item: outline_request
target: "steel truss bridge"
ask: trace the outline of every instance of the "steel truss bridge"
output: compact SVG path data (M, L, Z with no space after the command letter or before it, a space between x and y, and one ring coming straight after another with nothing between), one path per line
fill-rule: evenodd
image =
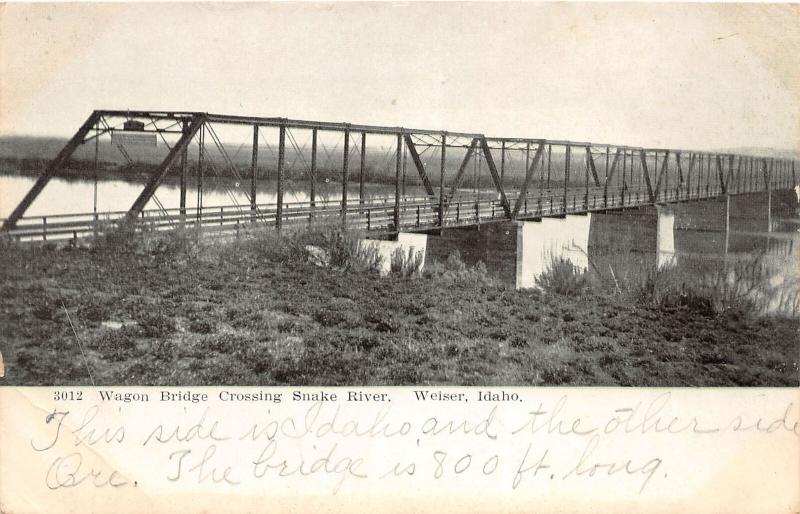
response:
M22 240L79 237L97 233L101 221L105 228L129 223L156 231L184 227L223 232L237 231L245 224L267 224L280 230L283 226L334 220L350 227L385 233L432 230L490 222L558 216L791 188L797 184L795 159L527 138L491 137L475 133L187 112L98 110L93 112L46 168L3 224L0 230ZM129 164L132 160L121 136L156 138L162 148L139 195L126 210L24 217L27 210L52 178L80 151L95 155L85 161L99 173L98 150L101 138L110 139ZM230 193L230 205L203 205L203 191L210 173L231 178L250 187ZM165 208L157 199L156 190L169 174L180 176L180 202L178 208ZM259 203L259 185L263 185L265 172L276 183L273 201ZM377 177L387 185L385 195L368 195L366 185ZM332 175L338 191L334 199L321 194L321 186L328 186ZM187 192L193 180L197 196L193 206L187 206ZM412 183L419 192L409 194L406 183ZM287 191L295 191L295 201L287 201ZM158 208L145 208L153 202Z

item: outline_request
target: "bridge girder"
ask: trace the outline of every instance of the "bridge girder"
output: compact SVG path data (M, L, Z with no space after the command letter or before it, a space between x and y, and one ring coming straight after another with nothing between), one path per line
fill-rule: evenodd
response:
M684 180L681 155L690 155L687 181L691 181L691 175L697 159L707 162L709 171L705 179L710 182L710 166L712 159L716 161L718 184L726 194L732 178L748 171L747 162L758 162L766 190L770 189L775 181L786 175L794 181L795 160L756 157L736 154L648 148L620 145L527 138L489 137L481 133L459 132L398 127L289 119L277 117L260 117L229 115L190 111L95 110L51 162L2 225L2 231L13 229L50 180L69 159L80 145L108 133L124 130L104 122L110 118L140 119L148 122L141 132L158 134L163 140L165 134L180 134L178 141L151 173L142 191L128 210L128 219L136 217L150 200L172 165L180 158L184 174L186 149L204 125L220 123L253 127L253 141L258 142L258 127L275 127L283 131L291 129L308 129L314 131L311 183L313 188L317 131L343 132L346 139L352 133L362 133L360 180L364 181L364 142L367 134L394 136L410 153L433 207L437 209L436 193L421 161L414 137L433 138L441 148L467 148L467 154L450 186L451 196L460 183L466 164L478 148L486 161L507 218L515 219L537 168L541 164L544 147L564 146L569 167L569 148L584 148L588 190L588 178L590 173L596 187L603 187L607 194L609 183L615 178L620 153L624 155L638 153L643 178L650 201L656 201L661 190L663 178L668 180L671 168L669 163L671 154L676 160L675 172L682 188ZM525 166L525 178L513 208L508 204L506 186L503 182L503 173L506 163L506 152L515 149L514 145L526 145L529 150L532 144L538 145L533 162ZM602 179L592 154L593 148L603 148L606 158L605 173ZM250 203L255 210L255 180L258 144L254 144ZM656 169L655 185L652 184L647 158L654 155L657 165L660 154L665 154L660 169ZM346 150L342 161L343 183L342 195L345 200L348 159ZM442 180L438 202L438 211L444 207L443 190L446 185ZM492 155L492 150L501 150L499 173ZM448 138L471 140L469 145L448 142ZM281 138L279 152L284 153L285 138ZM565 185L569 177L569 170L565 168ZM609 164L609 157L613 148L613 162ZM723 170L725 160L728 164L727 174ZM158 123L172 123L165 127ZM443 161L442 173L446 165Z

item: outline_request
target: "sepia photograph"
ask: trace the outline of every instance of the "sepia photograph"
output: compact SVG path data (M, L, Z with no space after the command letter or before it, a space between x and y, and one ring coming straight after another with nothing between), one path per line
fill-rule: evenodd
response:
M0 2L0 513L13 514L359 513L548 513L739 514L800 512L800 19L799 3L551 2Z
M0 4L0 345L4 374L0 384L14 386L608 386L675 387L800 386L800 130L800 11L795 4L545 3L11 3Z

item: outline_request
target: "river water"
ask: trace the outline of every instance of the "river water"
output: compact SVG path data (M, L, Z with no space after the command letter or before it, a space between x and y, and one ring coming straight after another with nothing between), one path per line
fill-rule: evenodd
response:
M54 178L47 185L27 211L24 216L35 216L94 212L95 183L91 180L79 179ZM124 211L129 208L142 190L143 183L120 180L106 180L97 181L97 211ZM227 179L209 178L203 186L202 205L206 207L237 205L249 205L250 184ZM34 177L13 175L0 175L0 218L6 218L35 182ZM310 200L308 183L287 179L284 183L284 203L305 202ZM180 204L180 187L175 181L159 185L156 194L157 200L166 208L178 208ZM323 180L316 184L316 200L341 200L342 182ZM277 187L276 181L262 179L258 181L256 198L259 204L271 204L277 201L276 191ZM394 194L394 185L378 184L365 184L365 194L367 198ZM186 205L190 209L196 206L198 199L195 178L191 177L187 188ZM348 198L357 198L359 193L358 182L348 183ZM424 195L424 189L409 184L406 189L407 195ZM147 204L146 209L157 209L158 205L152 200Z
M670 267L685 271L687 280L706 280L709 275L726 277L732 284L758 280L761 294L770 297L771 310L787 307L793 297L800 297L800 214L796 193L784 191L731 196L721 199L684 203L534 221L485 224L478 229L446 229L443 233L428 236L426 246L426 262L443 261L457 250L468 265L483 262L492 276L518 287L536 287L536 280L553 259L565 259L604 282L622 288L640 278L652 267ZM56 178L51 181L29 209L25 216L93 212L95 184L90 180ZM142 184L120 180L102 180L97 183L97 212L127 210L142 189ZM248 204L249 184L217 179L204 184L203 206ZM0 175L0 218L6 217L34 183L34 177ZM165 208L178 207L180 190L176 182L159 186L156 197ZM304 202L309 200L307 183L286 181L284 202ZM324 182L317 185L317 200L337 200L341 198L341 182ZM275 181L260 180L257 191L258 203L275 203ZM393 185L366 184L366 197L394 195ZM190 178L186 207L193 208L197 202L194 178ZM358 197L358 183L348 185L348 197ZM422 188L408 186L407 195L423 195ZM752 262L758 262L759 273L754 272ZM147 208L157 208L152 200Z
M711 286L733 297L746 297L756 300L766 313L781 311L800 316L800 213L796 194L786 191L732 196L719 199L558 218L546 218L542 220L482 225L479 229L451 229L427 239L426 261L443 261L457 250L468 265L484 262L490 274L517 288L537 287L537 280L554 259L565 259L610 289L629 290L638 286L657 269L670 271L665 277L680 288L681 282Z

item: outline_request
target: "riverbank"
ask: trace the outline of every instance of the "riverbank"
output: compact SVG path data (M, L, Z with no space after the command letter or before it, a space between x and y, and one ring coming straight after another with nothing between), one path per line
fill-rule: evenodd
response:
M226 384L361 385L574 385L697 386L798 386L799 320L786 317L758 316L741 309L714 310L707 302L681 299L653 301L640 295L593 293L580 287L558 292L518 291L492 279L480 265L468 269L456 256L407 277L397 273L381 278L353 254L349 236L327 231L281 237L266 232L231 242L196 242L187 235L116 236L100 239L94 247L17 246L8 242L2 247L0 345L6 366L5 384L59 384L196 385ZM326 268L309 261L306 245L311 243L333 251L338 257Z
M68 180L78 180L93 181L96 175L99 180L120 180L133 183L145 183L157 167L158 162L135 162L124 164L108 161L99 161L96 174L93 161L82 159L70 159L59 170L56 177ZM0 175L34 177L38 178L51 161L43 157L28 157L24 158L0 157ZM217 164L204 167L204 180L249 181L251 171L248 164L238 164L236 174L227 166ZM365 183L375 186L395 186L395 170L388 168L381 170L373 166L365 166ZM340 167L329 167L319 166L316 171L315 178L318 184L341 182L342 174ZM560 190L563 186L563 179L548 181L540 178L533 180L529 186L530 190ZM293 180L299 183L309 181L309 172L306 168L294 166L284 171L286 181ZM410 167L402 180L405 188L421 188L423 184L415 169ZM257 173L257 181L277 181L277 167L258 166ZM519 189L524 182L524 176L509 174L503 178L504 188ZM179 168L174 164L161 183L179 184L180 179ZM188 166L187 174L190 184L196 184L199 169L193 161ZM348 183L355 186L359 185L359 171L356 165L348 171ZM494 190L494 185L489 175L480 180L480 190ZM581 189L587 185L584 179L571 179L568 184L568 188ZM461 185L462 190L476 189L473 180L464 180ZM438 185L438 173L429 173L430 180Z

